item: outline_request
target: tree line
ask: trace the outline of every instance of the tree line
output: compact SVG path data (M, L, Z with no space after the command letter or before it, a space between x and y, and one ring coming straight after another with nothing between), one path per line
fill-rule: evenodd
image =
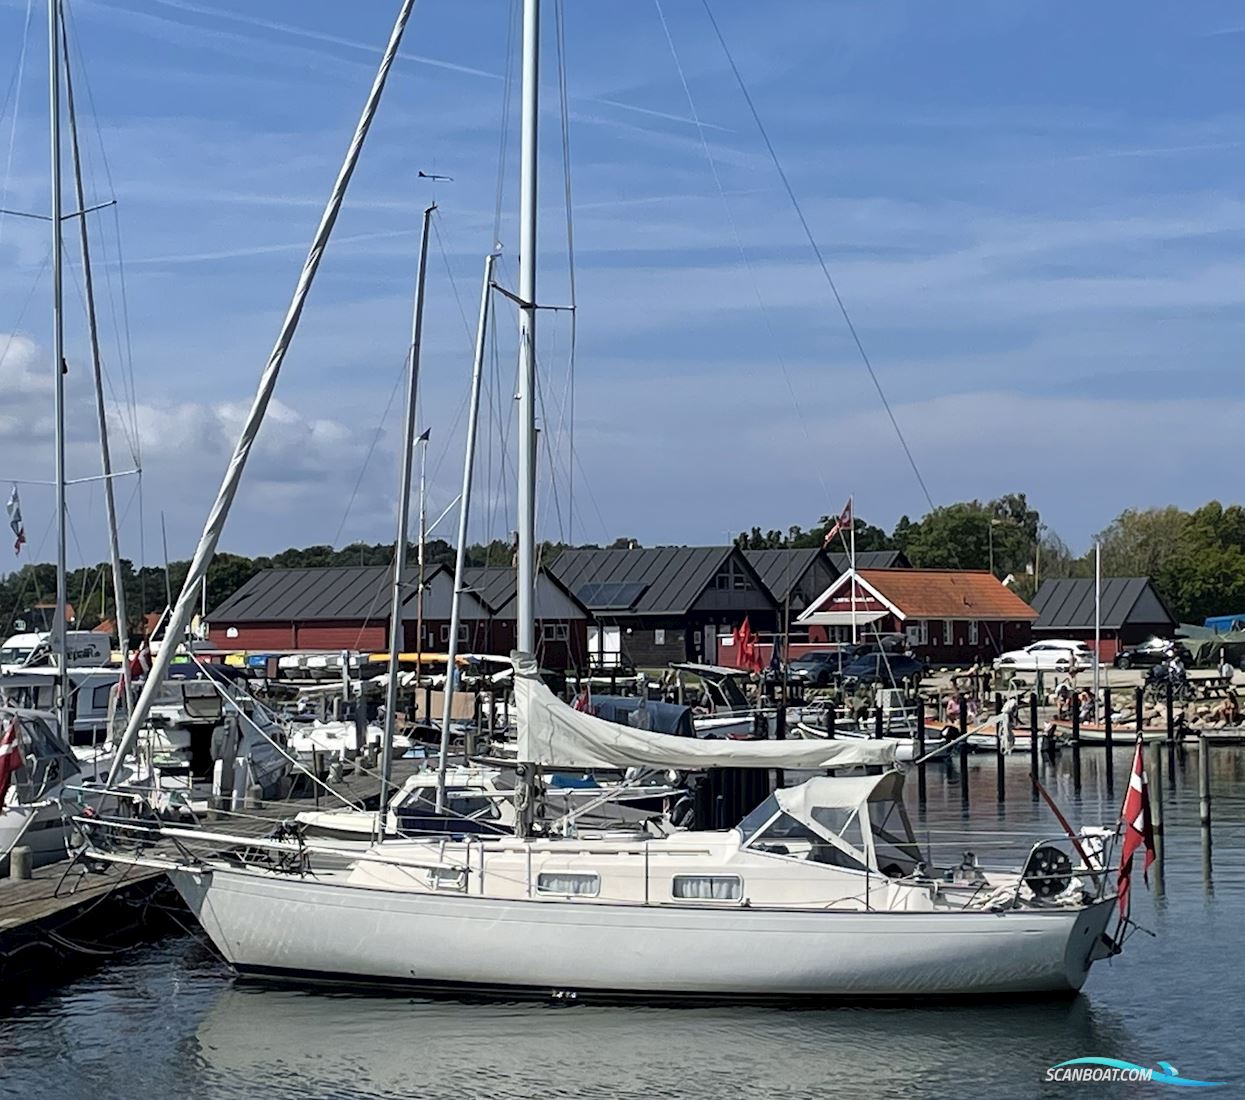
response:
M1245 612L1245 507L1212 501L1190 512L1173 506L1124 510L1095 537L1101 546L1103 576L1148 576L1178 621L1198 622L1210 615ZM1028 601L1044 578L1093 576L1093 549L1076 556L1019 492L985 502L974 500L937 507L916 521L902 515L890 533L859 518L855 519L856 551L899 550L917 568L990 569ZM210 612L261 571L272 567L383 566L392 562L392 544L357 542L341 548L318 544L255 557L218 553L208 572L206 602ZM19 620L36 630L51 619L45 607L55 599L55 567L49 563L28 563L0 580L0 624L9 634ZM182 559L164 567L122 564L130 636L141 635L147 615L164 611L169 593L179 594L190 564ZM66 585L77 629L90 629L115 615L111 567L105 562L70 571ZM823 516L813 527L743 531L733 541L743 549L820 547L837 517ZM468 546L466 556L469 565L510 565L514 560L515 544L502 540ZM424 547L427 564L453 566L455 549L444 539L432 539ZM549 541L540 547L540 559L548 565L569 545ZM635 538L619 537L608 548L642 545ZM842 553L846 543L837 537L829 550Z

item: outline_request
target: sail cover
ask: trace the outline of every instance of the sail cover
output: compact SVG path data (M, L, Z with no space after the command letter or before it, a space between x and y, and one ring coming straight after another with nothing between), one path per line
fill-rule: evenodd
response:
M698 769L721 767L768 768L838 768L868 765L893 765L896 749L894 740L828 740L738 741L689 739L614 723L574 709L556 697L542 681L532 656L513 653L520 760L548 767L625 769L631 767Z

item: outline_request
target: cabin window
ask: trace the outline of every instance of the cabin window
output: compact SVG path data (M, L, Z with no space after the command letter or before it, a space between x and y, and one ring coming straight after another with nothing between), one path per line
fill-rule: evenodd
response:
M92 698L92 706L95 711L105 711L109 708L110 698L117 690L117 685L104 685L94 688Z
M542 872L537 875L537 892L563 895L586 896L598 896L600 887L600 879L596 873Z
M674 875L672 886L672 894L674 898L683 899L727 901L738 901L742 896L742 882L738 875Z

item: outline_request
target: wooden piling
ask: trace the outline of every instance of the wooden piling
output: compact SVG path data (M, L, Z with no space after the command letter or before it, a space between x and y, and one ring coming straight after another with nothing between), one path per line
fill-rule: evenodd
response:
M996 722L996 799L999 804L1006 802L1006 790L1005 757L1001 723ZM1002 713L1003 700L1001 694L996 693L994 697L994 713L997 719Z
M1210 784L1209 745L1208 739L1204 734L1199 736L1198 786L1199 794L1199 816L1201 825L1207 829L1211 826L1211 799Z
M1151 818L1155 841L1156 858L1152 870L1153 891L1157 898L1165 895L1164 840L1162 777L1162 747L1157 743L1150 745L1151 755L1147 786L1150 792L1151 804Z
M969 747L967 741L967 702L965 697L961 692L958 696L959 710L959 738L960 786L962 807L966 809L969 805L969 778L968 763Z
M1144 710L1145 706L1144 691L1143 687L1139 685L1135 689L1135 726L1137 734L1142 735L1144 728Z
M1109 795L1114 792L1113 756L1113 735L1111 690L1108 686L1103 688L1102 718L1104 733L1104 748L1106 788Z
M1074 792L1079 795L1081 791L1082 780L1080 747L1080 718L1079 703L1073 694L1071 705L1071 732Z
M1173 692L1173 687L1169 676L1165 686L1166 728L1168 741L1173 742L1175 735Z
M916 706L916 757L919 762L917 767L918 799L918 806L924 809L927 799L927 784L926 765L924 761L925 751L925 702L923 697L918 694Z
M875 708L874 719L874 735L875 739L883 739L885 730L884 729L885 718L883 709L880 705Z
M1039 771L1039 739L1040 735L1039 722L1039 703L1038 694L1035 690L1030 695L1029 705L1031 734L1030 743L1030 774L1036 777ZM1031 793L1033 801L1038 801L1040 797L1036 785L1031 784Z

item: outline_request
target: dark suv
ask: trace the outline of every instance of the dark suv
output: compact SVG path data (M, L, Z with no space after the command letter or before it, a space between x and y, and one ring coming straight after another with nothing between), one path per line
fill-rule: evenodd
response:
M1162 663L1167 659L1168 652L1174 650L1186 665L1191 664L1191 653L1182 643L1155 637L1147 640L1139 645L1119 652L1114 659L1114 666L1119 669L1140 668L1150 668Z
M855 658L844 666L842 676L845 684L878 684L889 686L920 682L926 669L920 660L904 654L889 654L871 653Z

